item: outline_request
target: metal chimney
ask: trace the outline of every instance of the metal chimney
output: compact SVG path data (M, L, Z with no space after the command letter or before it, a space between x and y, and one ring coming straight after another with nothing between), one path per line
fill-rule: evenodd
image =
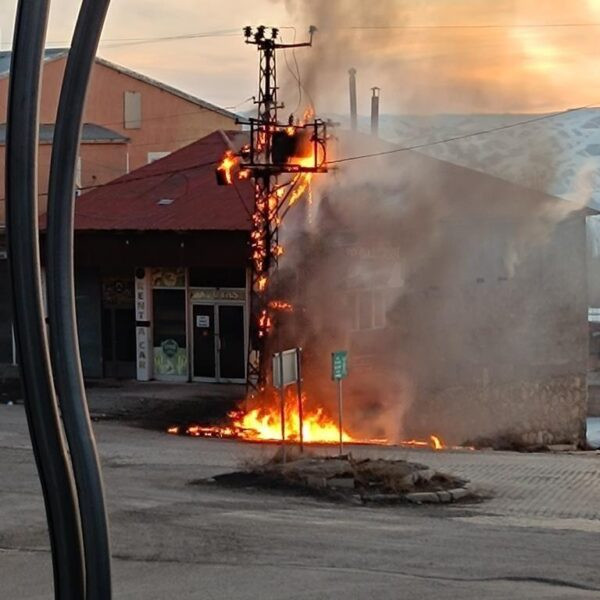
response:
M350 103L350 109L351 127L352 131L357 131L357 102L356 79L356 69L352 68L349 71L349 81Z
M380 88L376 87L371 88L373 93L371 100L371 132L373 136L378 136L379 126L379 102Z

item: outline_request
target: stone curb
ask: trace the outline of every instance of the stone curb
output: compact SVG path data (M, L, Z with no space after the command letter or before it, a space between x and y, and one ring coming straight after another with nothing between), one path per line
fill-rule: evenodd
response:
M472 493L468 488L457 488L451 490L436 492L420 492L408 493L403 497L408 501L416 504L429 503L449 503L457 501L466 497Z

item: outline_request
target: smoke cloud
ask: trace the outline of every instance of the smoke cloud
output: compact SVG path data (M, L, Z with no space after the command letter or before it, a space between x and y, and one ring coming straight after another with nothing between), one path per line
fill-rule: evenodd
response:
M313 191L315 205L297 209L283 228L282 238L286 251L277 285L278 291L298 307L294 319L281 322L278 343L304 346L309 403L334 405L335 393L328 368L330 351L349 348L352 368L347 393L348 428L362 437L386 437L392 440L436 433L455 443L517 432L524 435L547 434L548 439L577 439L580 414L573 408L562 431L551 423L559 396L582 406L579 378L586 373L585 294L567 291L573 286L585 286L585 239L583 214L595 175L592 166L583 167L571 191L559 199L538 190L550 189L558 171L551 135L538 134L530 148L524 135L515 153L536 165L531 180L520 185L417 152L404 152L340 163L332 173L318 178ZM541 106L538 94L528 94L535 87L516 85L524 72L548 85L552 75L540 61L534 63L533 38L508 28L487 30L488 39L473 52L473 32L455 31L452 23L518 22L529 14L530 2L500 1L492 12L488 2L453 3L452 13L430 3L391 1L374 3L289 0L285 4L293 17L320 27L319 42L301 58L302 87L319 113L347 104L347 69L355 66L368 85L381 85L388 111L398 114L449 112L456 108L508 112L517 105ZM398 147L368 136L337 132L331 148L332 159L357 157ZM381 29L350 29L358 24L361 28L394 24L408 28L392 35ZM409 29L424 23L440 24L441 30ZM547 52L542 57L560 64L564 57ZM292 77L285 92L292 96L297 85Z
M600 47L595 27L554 27L559 24L590 23L597 21L597 4L583 1L571 3L567 9L561 0L550 0L544 3L544 13L540 14L539 3L532 0L458 0L451 2L431 2L423 0L380 0L373 2L358 0L288 0L284 3L297 30L297 40L303 39L310 24L318 27L314 49L296 51L305 86L322 112L346 110L347 69L357 68L363 114L368 112L367 99L369 88L379 85L384 91L383 99L391 111L401 107L406 113L541 112L600 101L596 88L598 66L595 57ZM286 40L291 41L290 31L284 30ZM290 76L290 91L295 87Z

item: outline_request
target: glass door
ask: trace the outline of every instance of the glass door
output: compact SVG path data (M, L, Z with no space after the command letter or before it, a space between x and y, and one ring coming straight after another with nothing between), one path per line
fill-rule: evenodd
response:
M227 383L245 383L246 359L244 305L240 304L226 303L228 304L192 304L193 348L193 379L203 381L211 381Z
M219 342L218 346L219 362L219 376L220 380L237 381L244 382L245 376L246 359L245 352L244 309L243 305L218 305L218 312Z
M193 378L216 381L217 377L216 344L216 339L217 333L215 319L215 305L193 305L192 311L193 341Z

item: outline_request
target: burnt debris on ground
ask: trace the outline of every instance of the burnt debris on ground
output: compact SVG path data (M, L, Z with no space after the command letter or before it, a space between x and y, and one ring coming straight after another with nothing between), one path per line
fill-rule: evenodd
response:
M467 480L431 469L425 465L401 460L367 459L356 459L350 454L337 457L309 456L293 457L286 462L281 462L281 453L279 452L274 458L265 464L250 467L246 470L213 477L214 482L222 486L280 490L308 494L323 498L366 504L431 503L446 503L476 499L476 495L469 489Z

